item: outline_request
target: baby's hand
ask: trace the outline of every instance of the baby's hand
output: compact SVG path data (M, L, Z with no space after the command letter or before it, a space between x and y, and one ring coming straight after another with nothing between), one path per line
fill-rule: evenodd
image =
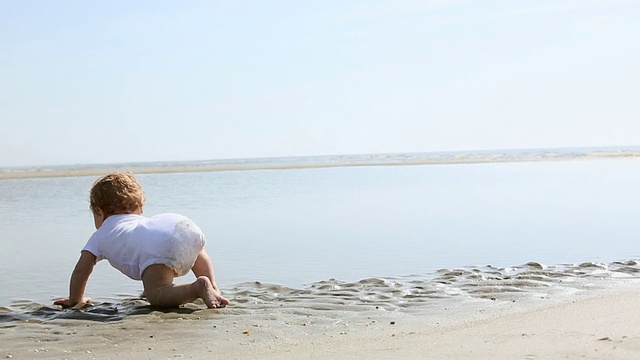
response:
M91 298L85 297L82 302L77 303L69 301L69 298L61 298L54 301L54 305L59 305L63 307L61 308L82 308L86 305L92 301Z

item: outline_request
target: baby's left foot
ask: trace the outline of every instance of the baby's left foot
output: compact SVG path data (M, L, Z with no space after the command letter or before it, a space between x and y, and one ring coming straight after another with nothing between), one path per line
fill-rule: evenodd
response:
M199 276L196 281L200 287L200 296L203 300L208 308L222 308L229 304L229 301L220 294L213 286L210 280L205 276Z

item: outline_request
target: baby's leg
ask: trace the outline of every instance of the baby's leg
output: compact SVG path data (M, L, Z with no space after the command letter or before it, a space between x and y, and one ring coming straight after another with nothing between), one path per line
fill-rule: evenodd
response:
M200 251L192 268L194 275L199 278L203 276L208 278L211 282L218 295L218 301L225 305L229 304L229 301L223 297L216 283L212 261L206 251L204 249Z
M205 276L209 278L215 288L218 289L215 279L213 265L211 259L207 253L203 248L199 253L192 268L193 273L196 277Z
M198 298L202 298L206 305L210 308L224 307L229 301L221 301L221 296L214 288L210 281L207 277L203 276L198 277L193 283L177 285L173 283L174 274L172 269L164 265L158 264L149 266L143 273L142 278L145 294L151 305L162 307L175 307L192 301Z

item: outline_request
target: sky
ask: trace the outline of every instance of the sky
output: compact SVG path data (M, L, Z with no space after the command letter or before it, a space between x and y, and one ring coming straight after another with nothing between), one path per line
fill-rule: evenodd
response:
M7 0L0 3L0 167L196 160L288 156L569 147L640 146L640 0L548 0L292 1L57 1Z

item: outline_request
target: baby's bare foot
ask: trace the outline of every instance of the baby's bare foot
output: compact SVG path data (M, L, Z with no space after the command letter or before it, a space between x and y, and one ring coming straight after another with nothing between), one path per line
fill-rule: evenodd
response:
M200 296L203 300L208 308L220 308L224 307L229 304L229 301L220 294L213 286L210 280L205 276L199 276L196 281L200 286Z

